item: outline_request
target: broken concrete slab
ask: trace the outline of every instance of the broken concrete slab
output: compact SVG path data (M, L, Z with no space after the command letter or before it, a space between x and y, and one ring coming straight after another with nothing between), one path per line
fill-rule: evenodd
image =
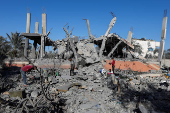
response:
M62 86L59 86L57 89L58 91L63 92L67 92L69 89L70 88L74 86L82 86L82 84L80 83L68 83Z
M17 97L17 96L21 98L25 98L26 97L25 90L20 90L16 91L9 91L9 96L12 97Z

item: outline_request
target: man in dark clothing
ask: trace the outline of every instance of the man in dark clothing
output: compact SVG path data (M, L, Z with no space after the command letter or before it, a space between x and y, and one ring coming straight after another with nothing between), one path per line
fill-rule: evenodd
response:
M115 62L114 57L112 60L112 63L109 63L111 65L112 64L112 70L114 74Z
M20 71L23 79L24 85L25 86L27 86L26 81L26 72L28 72L32 70L33 70L37 69L32 65L27 65L23 67L20 69Z
M71 76L75 75L74 74L75 63L74 62L72 59L69 59L70 63L71 62L70 75Z

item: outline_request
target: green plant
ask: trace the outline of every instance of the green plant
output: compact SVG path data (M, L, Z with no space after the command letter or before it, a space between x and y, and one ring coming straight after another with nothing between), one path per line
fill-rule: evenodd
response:
M7 56L11 48L10 44L8 44L10 43L6 40L7 39L2 36L0 36L0 62L1 60L0 65L2 65L5 58L7 58Z
M18 52L19 54L19 50L20 51L24 48L22 44L24 37L19 35L21 33L17 33L17 30L15 33L11 32L11 36L10 36L6 33L10 41L10 43L12 47L12 49L10 53L8 53L14 57L18 56L17 55Z

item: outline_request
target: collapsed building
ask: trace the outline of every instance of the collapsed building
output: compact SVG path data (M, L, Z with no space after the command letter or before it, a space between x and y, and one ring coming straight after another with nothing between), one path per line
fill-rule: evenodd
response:
M133 32L129 31L127 41L118 35L110 32L116 21L116 16L113 17L105 34L97 38L91 34L89 20L86 19L89 36L89 39L80 39L76 36L71 37L73 29L69 32L63 27L66 34L66 38L55 41L51 40L48 36L50 31L46 34L46 14L42 13L42 34L38 34L38 21L35 25L35 33L30 33L30 12L27 15L27 28L26 33L22 33L21 35L27 37L25 44L25 56L28 56L27 51L27 45L30 39L34 41L33 45L31 58L35 59L38 58L35 62L37 65L38 69L32 72L27 73L28 78L29 87L24 87L20 80L20 74L16 71L5 71L4 74L5 78L1 79L1 85L0 89L2 93L0 94L1 112L5 111L10 112L42 112L49 113L47 112L68 113L111 113L115 112L122 113L143 112L141 113L153 112L168 111L169 104L170 86L170 82L168 76L164 76L165 73L156 65L144 63L139 60L135 61L132 61L133 57L144 60L142 56L137 57L133 51L134 47L131 43L132 33ZM62 68L61 63L67 63L69 58L74 58L78 69L74 69L74 76L70 76L69 65L67 69ZM57 50L57 59L42 59L45 55L45 46L53 46L53 50ZM111 67L109 63L112 57L116 58L115 74L108 71ZM37 44L41 45L39 50L39 54L35 53ZM125 58L131 56L129 61L125 61ZM34 80L28 77L34 75ZM48 78L48 82L44 82L46 81L45 77ZM100 48L96 50L95 45Z
M44 12L42 15L42 34L38 34L38 24L36 21L35 28L35 33L29 33L30 29L30 13L28 13L27 16L27 28L26 33L21 33L21 36L23 36L27 39L34 40L32 52L32 58L36 58L35 52L36 50L35 49L37 45L37 42L40 46L40 52L39 58L43 58L45 55L45 46L53 46L54 50L58 49L58 56L61 58L68 59L74 56L76 63L76 64L93 63L100 61L101 61L103 56L104 56L108 58L115 56L114 57L124 58L123 54L124 52L123 50L129 51L135 48L134 47L134 46L124 39L119 37L119 35L113 33L109 34L116 21L116 17L114 16L109 25L109 27L105 34L97 38L92 35L90 29L89 20L85 19L87 22L88 31L89 35L89 39L85 39L79 40L78 36L73 36L71 39L71 36L73 28L70 33L63 27L63 28L66 33L66 38L62 39L63 40L52 41L48 36L50 32L50 30L46 35L46 15ZM96 51L95 45L96 45L101 49L98 51ZM26 40L25 44L25 48L27 46L28 40ZM24 52L27 53L26 48Z

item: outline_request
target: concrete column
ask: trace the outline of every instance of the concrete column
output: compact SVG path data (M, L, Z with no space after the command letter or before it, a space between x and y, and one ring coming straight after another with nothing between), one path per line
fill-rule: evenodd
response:
M167 18L169 17L164 17L163 19L162 28L161 39L165 40L166 36L166 32L167 22Z
M32 58L35 59L36 59L36 51L37 43L38 42L34 41L32 49ZM38 33L39 27L39 22L36 22L35 25L35 33Z
M27 13L27 20L26 29L26 33L30 33L30 29L31 17L31 13ZM26 37L25 42L24 55L24 56L28 57L27 48L28 50L29 44L29 39L27 38Z
M43 58L44 56L45 49L44 42L44 38L45 38L42 34L41 39L41 45L40 58Z
M44 12L42 15L42 34L46 34L46 14Z
M99 55L100 59L102 59L103 49L104 51L105 45L107 39L104 35L102 42L102 45L101 46Z
M109 27L105 34L105 36L103 38L102 45L101 46L99 56L101 60L103 52L103 51L105 47L105 44L107 40L107 36L111 33L110 32L114 25L116 21L116 17L114 17L111 21L109 25Z
M165 41L163 40L161 40L159 50L159 52L158 59L160 63L162 60L162 58L164 50Z
M109 27L105 34L105 36L109 36L108 35L113 27L116 21L116 17L114 17L111 21L109 25Z
M114 52L118 46L118 44L119 46L122 41L119 41L111 51L108 55L109 58L113 52L114 54Z
M91 39L91 32L90 28L89 21L90 20L86 19L88 31L89 36Z
M44 57L45 49L45 39L44 35L46 35L46 14L44 12L42 15L42 33L43 35L41 37L41 53L40 51L41 55L40 55L42 59Z
M39 29L39 22L35 22L35 33L38 33Z
M158 58L159 62L161 62L164 50L165 41L166 35L167 19L167 17L165 17L163 18L162 27L161 39L159 51L159 55Z
M38 42L34 41L32 51L32 58L35 59L36 59L36 51L37 43Z
M127 41L131 44L132 34L132 32L130 30L128 33Z

